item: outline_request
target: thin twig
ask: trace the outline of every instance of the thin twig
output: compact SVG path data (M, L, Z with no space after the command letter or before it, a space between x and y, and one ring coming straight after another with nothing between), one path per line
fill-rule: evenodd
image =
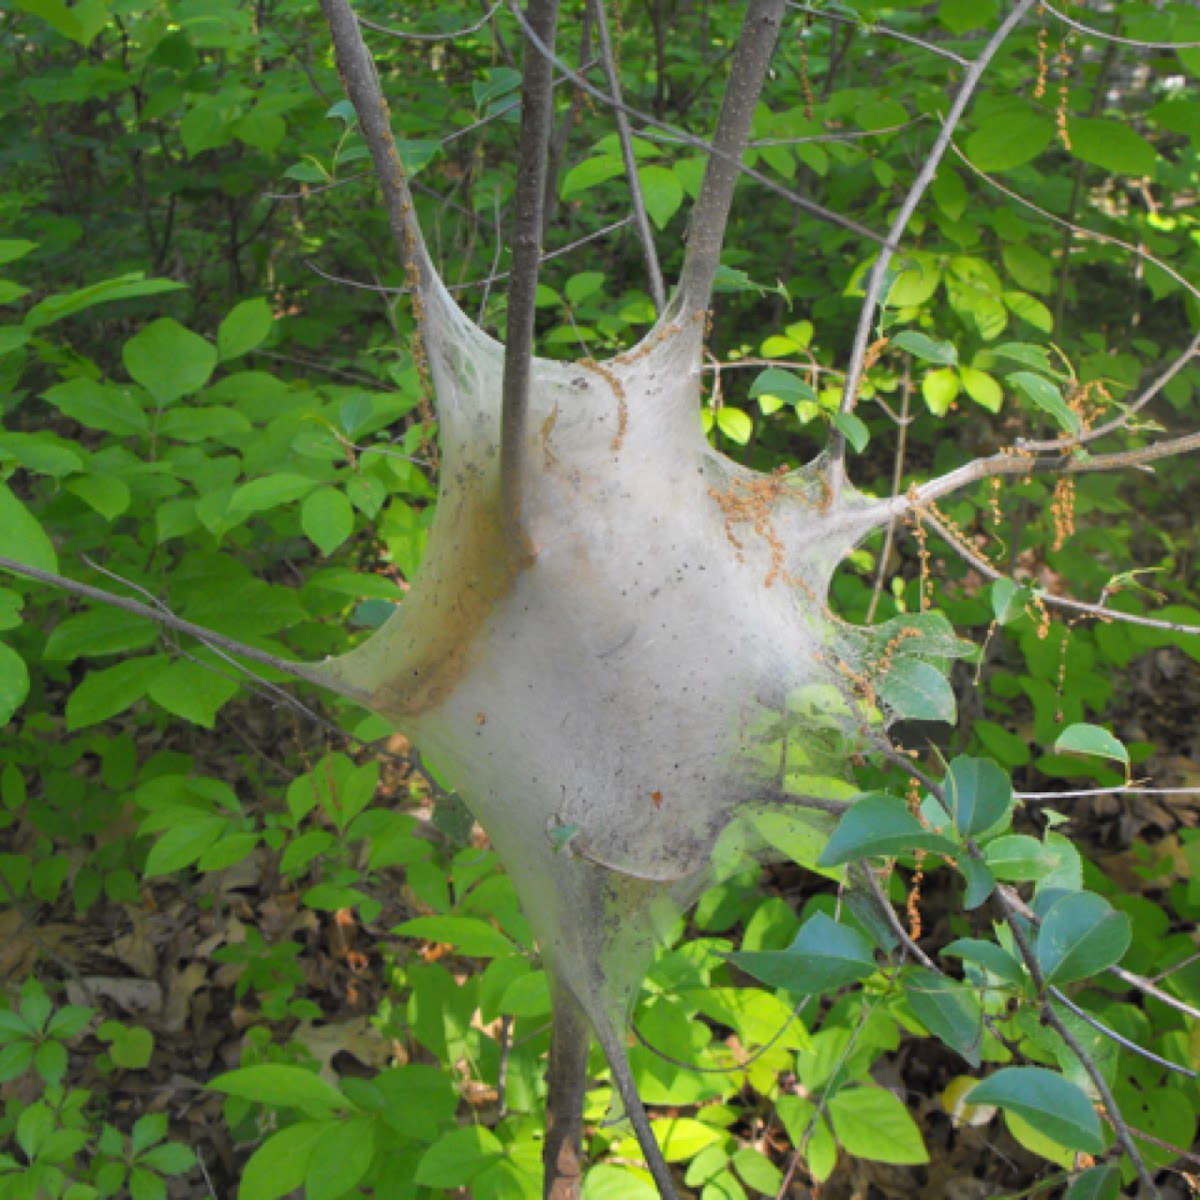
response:
M1126 429L1131 418L1158 396L1161 392L1200 351L1200 333L1198 333L1184 349L1120 415L1107 422L1084 431L1072 438L1037 441L1020 439L1014 446L1020 452L1040 453L1054 451L1065 451L1091 442L1110 433Z
M1038 589L1036 593L1041 600L1052 606L1080 613L1106 621L1116 621L1183 634L1200 634L1200 626L1140 615L1076 600ZM934 530L961 557L982 574L993 581L1009 577L958 538L940 521L923 508L921 514L922 522Z
M1200 288L1193 284L1177 270L1161 259L1150 253L1143 246L1131 244L1111 235L1105 234L1066 220L1045 209L1018 193L1010 189L973 163L955 144L954 153L964 166L994 189L1053 224L1071 230L1076 236L1115 246L1156 267L1168 275L1195 298L1200 299Z
M827 8L818 8L792 0L788 0L788 8L835 23L848 26L858 32L871 36L887 37L916 47L924 51L950 60L965 68L970 67L970 60L942 46L903 32L871 22L866 22L839 13Z
M601 59L610 91L617 103L613 113L627 179L635 226L643 250L650 293L657 313L661 315L666 308L666 297L662 274L644 201L628 117L622 105L623 98L619 72L606 19L604 0L592 0L591 8L595 18L597 39Z
M433 42L442 41L451 41L477 31L490 21L504 0L496 0L480 19L469 26L447 33L423 33L391 28L359 16L360 23L373 30L395 38L408 40Z
M1175 41L1136 39L1110 33L1082 24L1044 0L1040 0L1040 7L1064 24L1079 32L1103 41L1144 49L1162 49L1171 50L1190 49L1200 47L1200 41Z
M335 689L318 669L306 664L285 659L181 618L172 613L103 590L58 574L40 569L5 556L0 556L0 569L50 584L63 590L141 616L157 624L195 638L207 645L221 649L319 686L339 691L357 700L367 700L365 693L353 692L340 685Z
M1090 1026L1125 1049L1167 1070L1194 1079L1200 1078L1200 1072L1160 1056L1125 1037L1076 1004L1058 988L1052 985L1048 991L1053 998Z
M886 241L869 273L839 409L843 413L851 413L857 401L877 306L884 300L883 290L893 254L926 190L933 180L946 150L950 147L953 134L992 59L1036 0L1019 0L966 71L937 137L922 163L888 231ZM845 469L845 436L836 430L830 440L830 485L835 497L840 491Z
M839 212L828 209L735 158L731 158L711 143L678 127L654 117L623 102L620 107L631 117L648 127L658 129L670 135L677 144L698 149L712 157L724 160L744 175L799 209L875 243L885 244L885 237ZM519 6L510 2L510 10L525 30L527 35L540 52L548 56L557 68L579 88L606 106L617 108L617 101L573 70L542 43L535 33L531 35L527 21Z

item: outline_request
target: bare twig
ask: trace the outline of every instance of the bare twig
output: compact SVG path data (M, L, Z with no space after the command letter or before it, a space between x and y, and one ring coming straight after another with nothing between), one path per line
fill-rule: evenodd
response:
M579 1200L583 1173L582 1136L582 1114L587 1082L587 1061L592 1028L582 1007L566 986L556 981L553 987L553 1004L549 1061L547 1072L546 1128L543 1149L544 1179L543 1192L544 1200Z
M1187 634L1200 634L1200 627L1153 617L1148 617L1060 596L1038 589L1037 594L1046 604L1069 611L1077 612L1106 621L1113 620L1136 625ZM982 574L993 581L1008 577L956 536L940 521L926 510L921 509L921 521L937 532L940 537L966 561Z
M448 33L422 33L396 29L359 17L359 22L366 27L389 36L407 40L432 42L441 41L451 41L477 31L490 21L504 0L495 0L481 18L473 24Z
M1051 986L1048 991L1052 997L1086 1023L1123 1048L1167 1070L1193 1079L1200 1078L1200 1072L1160 1056L1125 1037L1105 1024L1086 1010L1076 1004L1057 987Z
M869 273L847 372L840 408L844 414L852 411L857 401L876 310L884 299L883 290L893 254L926 190L933 180L954 132L992 59L1036 0L1018 0L1009 14L996 30L967 70L933 145L926 155L888 231L886 241ZM830 484L835 496L840 490L844 474L845 437L835 430L830 443Z
M594 14L599 51L610 91L617 103L613 112L628 184L635 227L642 246L650 292L657 313L661 315L666 306L666 294L653 236L645 206L632 139L632 133L628 117L622 105L622 91L619 72L606 19L604 0L592 0L591 9Z
M965 68L971 66L969 60L947 48L904 32L877 24L865 22L837 12L829 8L818 8L792 0L788 0L788 8L837 24L841 24L866 35L887 37L918 48L924 51L950 60Z
M1103 41L1144 49L1161 49L1174 50L1195 48L1200 47L1200 41L1175 41L1139 39L1116 35L1083 24L1056 8L1045 0L1041 0L1040 6L1059 21L1078 32Z
M1056 215L1009 188L975 165L955 144L953 150L959 161L969 170L996 190L1051 223L1071 231L1078 237L1117 247L1163 271L1195 298L1200 300L1200 289L1167 262L1149 253L1144 246L1131 244L1116 237L1081 226Z
M135 614L174 631L193 637L207 645L221 649L324 688L331 686L318 670L310 665L285 659L183 619L168 611L111 593L53 572L45 571L5 556L0 556L0 569L50 584L63 590ZM366 700L365 694L353 694L352 699ZM344 694L351 695L349 691L339 688Z
M524 54L520 130L518 142L514 204L512 283L509 290L507 335L503 374L500 459L501 487L506 535L513 562L526 562L530 553L522 523L521 492L526 454L525 429L532 365L537 284L542 247L546 173L546 151L551 132L553 89L553 52L558 16L558 0L530 0L527 18L523 19L528 34ZM530 42L534 34L550 51L550 55L541 54Z

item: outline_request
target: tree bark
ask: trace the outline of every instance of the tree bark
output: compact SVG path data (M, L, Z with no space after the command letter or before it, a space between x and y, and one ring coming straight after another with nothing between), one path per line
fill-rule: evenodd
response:
M587 1059L591 1036L591 1026L579 1003L565 986L555 985L549 1060L547 1075L548 1087L546 1128L543 1156L545 1170L543 1194L544 1200L580 1200L583 1174L582 1133L582 1112L587 1080Z

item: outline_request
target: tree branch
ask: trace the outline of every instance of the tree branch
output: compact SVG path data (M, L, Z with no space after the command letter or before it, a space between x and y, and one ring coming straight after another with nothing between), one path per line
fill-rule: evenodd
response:
M734 193L755 109L762 91L781 25L785 0L750 0L733 60L699 196L692 211L685 257L676 305L681 311L706 310L709 304Z
M876 308L884 298L883 289L893 254L926 190L933 180L954 132L992 59L1036 0L1020 0L991 37L966 72L937 137L907 193L888 231L887 238L869 274L847 372L840 409L844 414L852 411L857 401ZM830 483L835 496L839 492L844 473L845 437L835 430L830 443Z
M666 294L653 236L645 207L632 140L632 133L628 117L623 106L619 72L606 19L604 0L593 0L591 8L595 15L597 38L601 58L611 94L617 102L613 112L629 188L635 226L644 254L649 288L656 312L660 317L666 306Z
M239 656L324 688L337 691L357 700L366 701L366 694L350 692L341 687L334 688L318 667L285 659L181 618L165 609L159 609L49 571L45 571L5 556L0 556L0 569L46 583L66 591L137 615L176 632L190 636L205 644Z
M501 488L506 535L514 563L526 562L530 554L521 516L521 484L526 456L525 429L534 340L536 293L542 245L546 171L546 153L551 132L553 88L553 53L558 13L558 0L530 0L524 54L520 129L518 141L512 246L512 279L508 298L506 346L503 375L500 460ZM549 55L540 53L530 40L533 35L550 50Z
M391 229L411 286L421 295L431 292L436 278L414 210L405 172L398 154L390 123L390 111L380 85L374 62L363 40L358 19L346 0L321 0L321 8L332 35L337 66L343 86L355 109L363 136L368 146L383 193Z
M1200 635L1200 627L1108 608L1100 604L1091 604L1039 590L1038 597L1051 606L1105 620L1111 620L1183 634ZM993 581L1008 577L957 537L940 521L926 510L922 510L921 519L967 562L987 578Z
M548 1084L545 1138L543 1149L544 1177L543 1200L580 1200L583 1173L582 1136L583 1120L582 1115L587 1083L587 1062L592 1028L581 1006L567 987L554 981L549 1060L546 1076Z

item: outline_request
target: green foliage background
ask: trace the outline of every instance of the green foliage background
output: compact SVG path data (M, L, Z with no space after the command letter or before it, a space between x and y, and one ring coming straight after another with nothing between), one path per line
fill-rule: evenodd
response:
M163 1014L131 1015L93 993L67 996L81 969L31 929L68 924L115 933L163 908L215 923L243 870L260 896L294 896L312 936L266 936L253 919L211 955L228 969L241 1032L206 1110L219 1125L199 1150L249 1200L281 1195L502 1198L539 1195L548 990L511 887L460 811L404 765L363 748L388 732L358 711L297 690L323 724L283 707L269 671L248 691L216 650L173 643L145 621L8 576L0 587L0 867L12 945L0 998L0 1197L205 1194L179 1096L148 1112L146 1079L166 1079ZM261 649L309 660L344 650L399 603L420 559L435 497L432 451L401 268L313 5L225 0L22 0L0 16L5 54L0 70L0 553L145 599ZM1189 48L1132 47L1072 34L1046 14L1022 27L997 58L895 266L879 344L853 421L834 419L870 243L746 181L736 201L710 340L716 361L704 421L727 454L763 469L814 455L835 425L852 441L855 482L882 495L1013 442L1112 416L1194 336L1200 268L1200 18L1190 3L1123 1L1073 14L1112 34ZM983 651L954 675L960 719L921 760L977 806L948 814L956 838L979 837L991 876L1017 886L1042 919L1037 960L1072 1001L1130 1042L1184 1065L1200 1055L1196 809L1151 822L1128 800L1107 867L1092 801L1013 806L1010 777L1021 791L1121 785L1133 774L1194 783L1197 634L1052 617L1040 589L1197 626L1194 466L1179 460L1145 476L1082 476L1070 497L1042 477L978 490L943 506L963 540L1007 577L993 584L934 538L890 537L857 551L834 588L841 613L878 623L934 605ZM897 1165L888 1194L921 1194L944 1152L959 1077L988 1078L971 1100L1005 1110L988 1128L1020 1161L994 1190L1069 1185L1073 1196L1113 1195L1128 1159L1078 1175L1075 1153L1107 1150L1077 1057L1037 1019L1037 988L1009 943L946 868L924 883L945 976L883 961L869 920L846 912L821 876L783 869L723 878L660 957L636 1016L635 1071L668 1159L703 1200L778 1193L798 1151L796 1178L847 1188L861 1160ZM1003 14L998 0L944 0L793 13L756 124L748 164L827 209L882 231L935 135L957 70ZM446 4L362 7L364 17L441 41L371 35L431 250L467 310L502 337L520 40L511 15ZM561 86L539 352L601 358L633 343L653 321L639 248L627 222L628 190L615 137L600 107ZM740 5L625 4L615 33L629 102L703 136L712 128ZM1062 1009L1102 1068L1155 1169L1193 1144L1200 1089ZM866 765L855 790L881 794L870 834L839 828L844 847L780 846L799 865L835 873L844 857L899 855L891 899L913 895L915 862L901 775ZM645 127L634 142L666 276L676 268L704 156ZM611 1093L598 1056L589 1103L592 1199L652 1195L625 1129L603 1124ZM351 1013L357 1008L398 1055L369 1079L322 1077L304 1029ZM1142 434L1196 429L1200 366L1183 367L1137 420ZM314 985L318 929L357 928L371 979ZM1146 998L1102 970L1119 959L1177 1003ZM919 1037L943 1058L918 1081L901 1070ZM559 45L567 61L592 60L574 14ZM796 971L832 945L838 965L813 980ZM1074 241L1046 212L1105 236ZM934 43L940 55L884 35L875 24Z

